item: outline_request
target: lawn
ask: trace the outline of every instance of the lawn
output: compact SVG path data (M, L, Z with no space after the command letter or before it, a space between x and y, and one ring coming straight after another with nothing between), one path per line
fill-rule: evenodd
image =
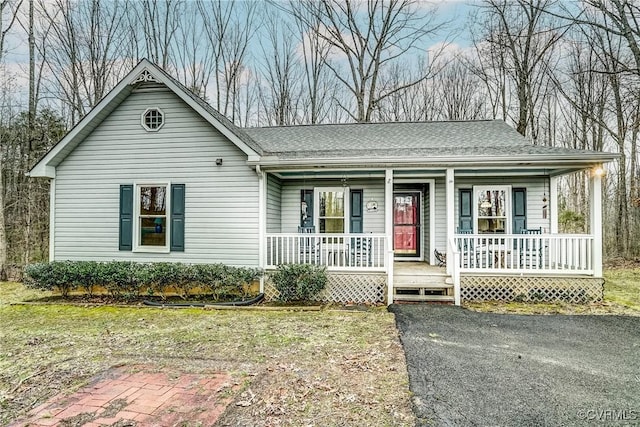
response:
M382 309L363 311L327 310L312 312L237 310L165 309L125 307L88 307L64 305L18 305L14 304L39 294L13 283L0 283L0 425L6 425L57 393L75 391L91 378L111 367L122 365L145 366L149 369L177 369L188 373L229 372L239 386L237 398L249 389L256 397L249 406L230 405L219 421L225 425L358 425L414 425L415 419L411 411L406 364L395 326L393 315Z
M509 313L534 314L618 314L640 316L640 268L611 268L604 271L605 282L604 293L604 301L597 303L586 304L544 303L537 304L529 303L495 303L491 302L471 303L464 304L466 308L473 310Z

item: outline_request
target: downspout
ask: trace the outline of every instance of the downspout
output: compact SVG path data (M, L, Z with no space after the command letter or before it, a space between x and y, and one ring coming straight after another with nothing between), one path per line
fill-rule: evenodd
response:
M55 261L55 215L56 193L56 182L54 177L50 181L50 190L49 223L49 262Z
M266 216L266 181L264 172L261 169L260 165L256 164L255 169L257 176L258 174L259 197L258 201L259 205L259 221L258 225L259 237L259 269L264 270L265 262L265 236L266 222L265 224ZM264 273L260 279L260 293L264 293L265 283Z

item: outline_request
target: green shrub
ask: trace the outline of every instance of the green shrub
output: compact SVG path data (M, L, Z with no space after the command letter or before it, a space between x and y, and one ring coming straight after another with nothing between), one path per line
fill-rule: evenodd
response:
M74 290L76 281L75 279L74 264L70 261L57 261L46 264L36 264L30 265L25 268L25 284L29 287L43 290L56 291L60 292L63 297L68 296L69 292Z
M256 280L260 279L263 273L260 269L228 266L221 264L199 264L191 266L191 276L195 283L212 296L214 300L218 300L224 297L237 295L244 297L248 296L249 287L247 285Z
M113 297L129 297L138 296L142 287L141 283L145 276L146 266L143 264L139 264L128 261L114 261L100 264L98 275L101 283Z
M215 299L231 295L247 296L247 284L263 276L261 270L252 268L231 267L220 264L196 265L163 262L153 263L138 263L127 261L115 261L103 263L92 261L58 261L49 263L32 264L25 267L25 284L29 287L44 290L60 292L64 298L72 291L83 291L89 296L93 295L96 286L102 285L113 297L138 298L144 290L148 295L159 294L165 299L170 288L174 288L183 299L191 296L194 288L201 287L204 293L213 295Z
M319 293L326 286L327 278L325 267L307 264L284 264L279 266L275 273L271 274L270 278L276 288L279 292L279 300L284 301L296 301L309 300Z
M90 296L93 296L94 287L102 282L100 264L94 261L77 261L79 262L69 263L68 265L72 272L72 286L74 290L84 289L85 293Z

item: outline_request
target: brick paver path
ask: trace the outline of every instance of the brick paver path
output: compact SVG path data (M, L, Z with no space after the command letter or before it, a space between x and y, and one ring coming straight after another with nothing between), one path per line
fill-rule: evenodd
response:
M207 374L157 373L131 372L131 368L115 368L103 374L91 384L70 396L57 396L32 410L27 419L16 422L10 426L80 426L91 427L116 425L121 427L128 426L174 426L179 424L208 426L213 425L232 399L234 388L228 375L223 373Z

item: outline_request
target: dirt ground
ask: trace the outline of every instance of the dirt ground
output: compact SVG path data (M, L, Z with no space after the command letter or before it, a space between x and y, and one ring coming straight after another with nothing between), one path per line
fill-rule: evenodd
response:
M394 316L383 307L366 310L274 311L135 308L131 307L46 305L18 305L14 303L31 297L31 292L20 285L1 283L0 288L0 387L0 425L6 425L56 395L77 391L98 374L118 366L152 365L158 372L175 370L190 374L213 372L227 372L235 386L231 402L215 425L242 426L411 426L416 423L411 407L406 364L395 326Z

